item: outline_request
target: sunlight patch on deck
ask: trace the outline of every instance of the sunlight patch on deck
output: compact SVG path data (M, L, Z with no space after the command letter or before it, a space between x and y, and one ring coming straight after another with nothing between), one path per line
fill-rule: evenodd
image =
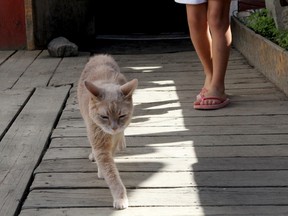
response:
M126 68L134 70L144 72L142 73L147 73L154 72L155 69L159 69L164 67L162 66L143 66L139 67L124 67Z

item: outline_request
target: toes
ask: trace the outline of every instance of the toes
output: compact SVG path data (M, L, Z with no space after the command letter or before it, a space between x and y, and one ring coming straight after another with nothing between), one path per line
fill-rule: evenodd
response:
M90 156L88 157L90 161L95 162L95 158L92 152L88 155Z
M104 177L102 173L98 167L98 178L100 179L104 179Z
M128 200L127 198L123 198L123 199L114 200L113 206L115 207L113 208L119 209L119 210L128 208Z

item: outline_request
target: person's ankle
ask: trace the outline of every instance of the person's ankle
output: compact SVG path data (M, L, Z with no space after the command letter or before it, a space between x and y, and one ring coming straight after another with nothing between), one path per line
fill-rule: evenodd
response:
M225 92L225 88L221 87L220 88L218 87L219 88L215 87L211 87L208 89L207 90L204 95L207 97L207 96L212 97L210 96L220 97L222 98L227 96Z

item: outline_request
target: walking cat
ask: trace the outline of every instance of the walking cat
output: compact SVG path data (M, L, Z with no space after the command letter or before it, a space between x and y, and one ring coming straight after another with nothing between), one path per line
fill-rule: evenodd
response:
M113 197L113 206L117 209L123 209L128 207L128 200L125 186L123 184L116 166L114 162L114 154L116 149L123 149L126 145L124 134L124 130L130 123L133 113L134 106L133 105L132 95L138 84L138 80L134 79L128 82L123 74L121 73L118 65L112 56L107 54L99 54L91 57L82 72L77 88L77 97L81 114L84 120L86 126L88 138L92 148L92 152L89 156L89 160L95 160L97 164L99 178L104 178L109 187Z

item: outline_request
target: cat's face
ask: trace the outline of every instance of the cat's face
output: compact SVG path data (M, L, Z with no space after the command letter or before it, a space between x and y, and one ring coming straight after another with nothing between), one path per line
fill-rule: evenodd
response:
M85 82L86 87L91 94L89 105L89 114L91 119L105 132L113 135L122 132L129 124L132 118L133 112L133 106L132 95L137 86L138 82L137 80L133 80L121 86L114 88L108 85L106 89L96 87L93 83Z
M120 99L116 101L98 101L94 98L95 99L91 99L89 109L90 116L95 123L105 132L113 135L122 132L129 124L131 120L133 112L133 107L132 100L128 100L124 98Z

